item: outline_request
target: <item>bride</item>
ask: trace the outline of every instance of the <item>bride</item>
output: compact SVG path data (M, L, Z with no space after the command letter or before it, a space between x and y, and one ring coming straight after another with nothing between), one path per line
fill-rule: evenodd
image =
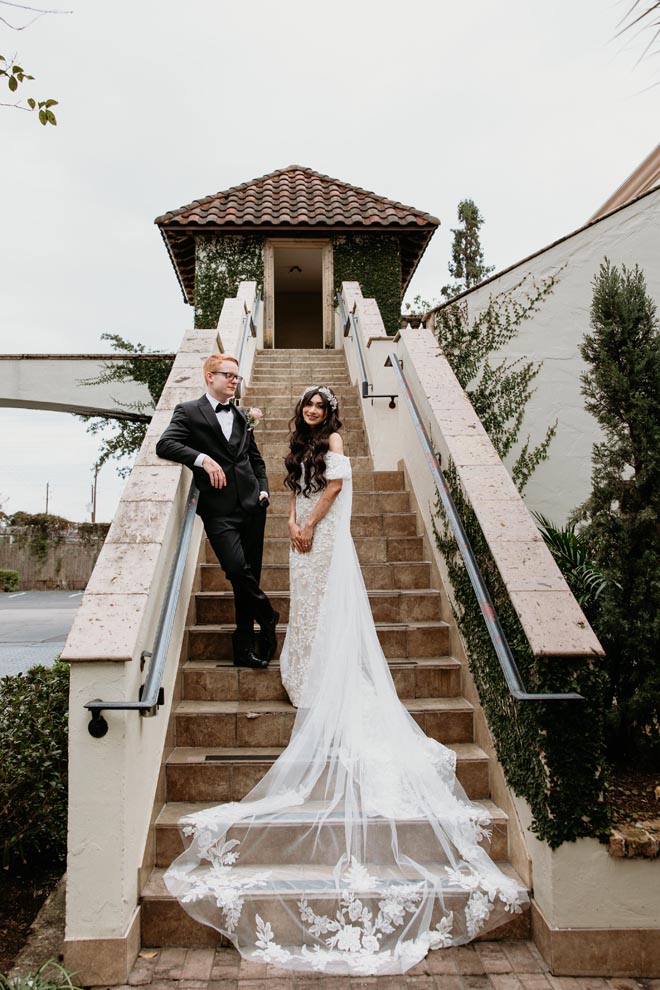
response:
M186 816L180 823L189 845L164 876L168 888L190 914L230 938L245 958L294 970L315 970L330 974L387 975L405 973L431 950L464 943L497 926L528 903L525 891L495 865L484 848L490 836L486 810L468 800L455 775L455 753L424 734L399 700L377 634L350 531L352 488L350 460L343 454L337 396L327 385L308 386L296 406L286 464L290 491L290 620L281 659L282 681L298 712L289 744L257 786L242 800Z

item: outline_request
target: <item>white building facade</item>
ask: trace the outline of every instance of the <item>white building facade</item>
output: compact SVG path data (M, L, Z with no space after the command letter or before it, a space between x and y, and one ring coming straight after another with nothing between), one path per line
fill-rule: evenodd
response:
M605 257L614 265L640 266L644 273L648 290L660 308L660 185L649 191L484 282L462 296L471 320L487 306L491 298L513 289L526 274L538 284L550 276L559 276L554 290L540 305L539 310L521 325L518 335L493 357L496 364L499 358L532 360L543 364L534 383L536 390L528 405L521 433L522 442L529 433L533 444L540 442L551 424L557 422L557 431L550 447L548 459L538 467L525 489L526 502L531 509L541 512L557 523L562 523L573 510L585 500L591 490L591 452L600 434L596 421L585 409L580 379L585 367L579 352L580 344L590 329L590 311L594 280ZM515 451L508 460L509 468L515 457Z

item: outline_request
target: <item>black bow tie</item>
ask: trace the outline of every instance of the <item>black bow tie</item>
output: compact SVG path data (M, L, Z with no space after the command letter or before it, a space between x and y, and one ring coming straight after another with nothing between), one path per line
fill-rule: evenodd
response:
M233 407L231 403L222 404L224 403L218 403L215 407L215 412L218 413L222 411L230 411Z

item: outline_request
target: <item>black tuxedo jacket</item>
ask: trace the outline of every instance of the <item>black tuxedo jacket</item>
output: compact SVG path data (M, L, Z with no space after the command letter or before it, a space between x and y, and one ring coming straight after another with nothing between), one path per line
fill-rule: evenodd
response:
M269 491L264 461L257 447L252 430L248 429L246 412L234 406L234 426L230 442L227 441L218 423L216 415L205 394L199 398L176 406L170 423L157 443L156 452L159 457L184 464L192 469L200 494L197 512L203 517L228 514L239 507L248 512L259 511L259 491ZM226 487L217 489L212 486L208 475L203 468L193 466L200 452L210 456L222 467L227 479Z

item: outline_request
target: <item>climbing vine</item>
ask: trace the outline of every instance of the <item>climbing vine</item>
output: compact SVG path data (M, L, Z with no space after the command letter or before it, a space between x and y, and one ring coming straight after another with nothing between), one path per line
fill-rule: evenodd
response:
M333 256L335 289L339 289L343 281L358 281L364 298L374 298L378 304L387 333L392 336L398 331L400 322L402 279L400 242L396 235L385 235L342 234L334 237Z
M608 827L608 814L604 799L606 763L604 725L604 702L607 680L602 659L534 658L475 514L461 491L454 466L445 471L447 480L514 657L529 692L579 692L585 701L549 702L520 702L511 698L463 562L439 501L437 507L439 521L435 529L436 543L446 563L455 602L455 612L479 696L509 787L529 804L533 817L532 830L552 848L582 836L604 836Z
M256 281L263 285L264 262L263 257L263 236L256 234L228 234L211 236L197 236L196 241L195 274L195 329L216 328L225 298L235 297L241 281Z
M507 457L518 442L527 405L534 391L533 383L543 363L522 359L493 361L491 356L516 337L523 322L536 313L544 300L553 292L558 280L557 272L537 282L527 274L514 286L491 297L486 307L474 317L469 316L467 299L460 298L438 308L433 315L433 327L442 352L449 362L501 458ZM557 422L548 426L542 439L533 447L529 435L523 442L511 467L511 476L521 492L539 463L547 459L549 447L557 429Z

